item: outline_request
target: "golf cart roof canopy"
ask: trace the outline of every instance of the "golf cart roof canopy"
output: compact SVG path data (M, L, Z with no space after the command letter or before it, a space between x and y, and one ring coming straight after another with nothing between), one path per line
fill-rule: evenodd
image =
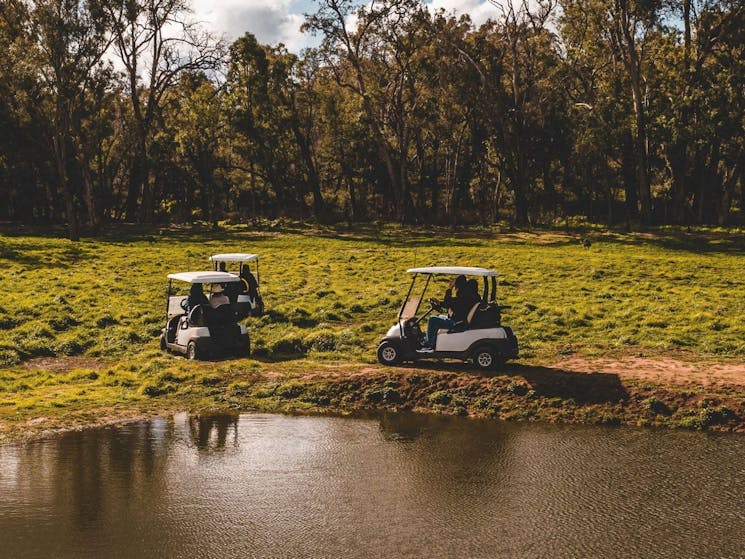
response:
M256 254L244 253L226 253L224 254L220 254L214 255L209 258L210 261L225 262L247 262L256 260L260 257Z
M497 271L478 267L459 267L428 267L407 269L407 272L414 274L431 274L454 275L476 276L493 277L498 275Z
M190 283L227 283L240 281L239 277L233 274L227 272L213 271L191 271L171 274L167 274L169 279L182 281Z

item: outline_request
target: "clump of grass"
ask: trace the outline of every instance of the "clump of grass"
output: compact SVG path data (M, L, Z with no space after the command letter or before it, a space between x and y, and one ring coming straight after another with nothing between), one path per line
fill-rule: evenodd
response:
M383 386L385 387L376 387L366 390L364 396L365 400L370 403L400 404L403 400L401 394L395 388Z
M670 415L671 411L667 404L655 397L651 397L646 399L643 403L643 408L648 412L654 415Z
M20 356L17 351L9 349L0 349L0 367L7 367L19 364L21 360Z
M275 389L274 394L282 399L294 399L299 397L305 391L305 387L302 383L295 381L289 381L280 385Z
M272 354L286 355L287 354L304 355L308 349L304 339L298 336L288 336L278 340L271 345L270 349Z
M449 405L453 400L453 396L449 392L442 390L437 391L429 395L428 399L431 404L445 406Z

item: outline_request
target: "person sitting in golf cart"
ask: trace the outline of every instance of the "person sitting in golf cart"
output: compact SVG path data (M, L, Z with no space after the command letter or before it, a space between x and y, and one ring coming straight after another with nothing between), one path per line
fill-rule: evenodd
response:
M224 292L224 288L221 284L217 283L212 285L212 286L209 304L214 310L223 305L229 305L230 301L228 297Z
M447 315L432 316L428 320L426 339L423 349L429 351L433 351L436 346L437 333L439 329L452 330L458 323L466 320L469 312L474 305L480 302L480 298L475 290L469 285L464 275L459 275L450 285L445 294L443 302L434 301L447 309ZM456 290L456 295L452 297L452 289L454 286Z
M251 309L251 314L255 316L261 316L263 313L263 302L258 292L258 282L250 270L248 265L242 265L240 271L239 277L241 278L242 289L241 293L248 295Z
M191 312L196 307L199 305L206 305L210 303L203 291L203 285L200 283L193 283L191 286L189 296L183 301L182 305L187 314Z

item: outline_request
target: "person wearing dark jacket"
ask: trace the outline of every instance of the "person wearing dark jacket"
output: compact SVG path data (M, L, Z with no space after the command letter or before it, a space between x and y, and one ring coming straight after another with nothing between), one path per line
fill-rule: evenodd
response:
M210 303L203 291L203 287L201 283L195 283L191 285L190 292L189 296L187 297L185 310L188 313L196 306L204 304L205 305Z
M468 285L465 276L459 275L450 285L446 291L442 306L446 307L448 311L448 315L443 315L430 317L428 321L425 345L422 351L434 351L436 344L437 332L440 328L450 330L459 322L466 320L469 312L475 304L480 301L477 294ZM452 296L452 289L454 286L456 290L456 295Z
M249 298L249 302L251 309L251 315L256 316L261 316L264 310L263 303L258 291L259 286L257 281L247 265L241 266L239 277L242 279L242 289L241 293L245 293Z

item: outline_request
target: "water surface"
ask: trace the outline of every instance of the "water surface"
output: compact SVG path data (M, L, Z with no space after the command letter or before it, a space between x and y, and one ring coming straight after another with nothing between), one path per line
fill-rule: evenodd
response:
M247 415L199 419L183 416L170 423L163 420L69 434L25 445L0 447L0 557L133 557L593 557L745 557L745 437L714 435L699 433L502 423L433 416L389 415L373 419Z

